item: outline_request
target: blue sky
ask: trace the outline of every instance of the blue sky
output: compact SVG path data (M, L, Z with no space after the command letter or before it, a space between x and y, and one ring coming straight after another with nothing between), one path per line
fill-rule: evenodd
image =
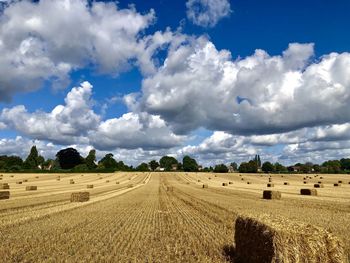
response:
M100 157L109 151L127 163L134 164L169 154L181 159L186 153L193 156L204 164L239 162L249 159L257 153L265 160L280 161L287 165L299 161L321 162L327 159L349 157L350 112L346 104L350 101L350 72L349 1L268 1L226 0L148 1L88 2L80 0L5 1L1 0L0 52L7 55L0 58L0 118L1 154L16 154L24 156L34 141L46 157L53 157L61 147L76 146L84 156L90 148L97 148Z

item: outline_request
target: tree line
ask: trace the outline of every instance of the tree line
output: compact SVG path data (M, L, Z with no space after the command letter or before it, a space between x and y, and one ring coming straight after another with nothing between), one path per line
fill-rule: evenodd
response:
M267 161L262 163L259 155L255 155L253 159L246 162L242 162L239 166L235 161L227 165L223 163L208 167L203 167L197 163L197 161L189 156L184 156L181 162L171 156L162 156L159 161L153 160L147 163L143 162L136 167L126 165L123 161L117 161L112 153L108 153L97 162L96 155L96 150L91 149L86 157L82 157L80 153L74 148L66 148L57 152L55 159L46 159L38 153L37 147L33 145L28 155L23 161L20 156L10 156L4 155L0 156L0 171L7 172L45 172L49 171L56 172L102 172L125 171L175 171L195 172L199 171L206 172L225 173L229 172L252 173L262 172L269 173L350 173L350 158L343 158L339 160L330 160L326 161L321 164L314 164L310 162L302 163L297 163L291 166L285 166L277 162L273 163Z

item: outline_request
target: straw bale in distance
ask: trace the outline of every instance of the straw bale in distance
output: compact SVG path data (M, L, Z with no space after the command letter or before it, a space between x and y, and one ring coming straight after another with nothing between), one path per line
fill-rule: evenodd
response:
M174 189L173 186L167 186L167 191L172 192L173 192Z
M268 182L272 182L272 178L267 179L270 181Z
M301 195L306 195L317 196L317 190L315 189L301 189L300 192Z
M323 179L322 175L320 178L321 179Z
M305 263L309 262L320 263L342 263L347 262L344 246L338 238L324 229L308 224L296 222L280 217L271 218L271 215L261 215L258 217L252 217L238 216L235 223L235 232L234 236L236 248L236 258L235 262L242 263L263 263L292 262Z
M263 199L279 199L277 200L281 199L281 192L277 191L268 190L264 190L263 193Z
M127 188L128 187L129 188L133 188L135 186L132 184L128 184Z
M201 182L201 180L196 180L199 182Z
M227 186L229 184L225 183L222 183L222 186Z
M23 182L28 182L28 179L24 179Z
M74 181L70 181L70 184L75 184L75 182Z
M107 180L106 179L106 183L109 183L111 181Z
M0 200L9 199L10 197L10 191L0 191Z
M340 183L340 184L344 182L341 180L339 180L338 183Z
M324 188L324 185L322 183L318 183L313 185L315 186L313 187L318 188Z
M267 187L274 187L274 184L273 183L269 183L268 182Z
M73 202L84 202L89 201L90 197L90 193L88 192L75 192L71 194L71 198L70 201Z
M22 181L17 181L16 184L22 184Z
M284 182L284 185L290 185L290 183L288 182Z
M247 182L247 184L251 184L251 182Z
M37 186L26 186L26 191L33 191L37 190Z
M233 184L233 182L231 181L229 181L229 184Z
M334 183L335 188L336 187L341 186L341 183Z
M9 187L8 183L3 183L1 184L0 185L0 189L10 189L10 185Z
M87 184L87 188L94 188L94 185L93 184L89 184L88 186Z
M116 184L120 184L119 180L118 182L117 180Z
M208 184L203 184L202 188L208 188Z

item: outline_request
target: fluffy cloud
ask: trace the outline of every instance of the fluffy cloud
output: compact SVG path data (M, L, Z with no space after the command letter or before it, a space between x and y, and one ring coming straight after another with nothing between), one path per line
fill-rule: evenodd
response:
M269 56L264 50L258 50L251 56L233 61L230 56L230 52L224 50L218 51L212 43L204 38L198 38L181 45L169 51L168 57L157 73L143 80L143 93L140 103L142 110L161 116L172 128L177 133L187 133L200 127L228 132L232 134L250 135L282 133L299 129L305 127L346 123L350 121L350 77L350 53L333 53L323 56L317 61L312 61L313 51L313 44L290 44L287 50L280 56Z
M195 24L204 27L214 27L218 22L220 20L225 17L229 16L231 12L230 5L229 1L225 0L188 0L186 4L187 10L187 18Z
M146 73L154 70L152 59L153 54L160 47L168 42L173 34L169 31L164 33L158 32L154 35L142 38L142 31L154 22L155 15L153 10L143 15L139 13L132 7L128 9L119 9L115 3L94 2L90 3L86 0L42 0L38 2L20 1L7 4L0 16L0 70L0 100L8 100L15 92L35 90L41 86L44 81L50 81L54 87L66 86L69 81L69 74L72 70L92 65L100 73L106 73L115 75L126 70L135 62Z

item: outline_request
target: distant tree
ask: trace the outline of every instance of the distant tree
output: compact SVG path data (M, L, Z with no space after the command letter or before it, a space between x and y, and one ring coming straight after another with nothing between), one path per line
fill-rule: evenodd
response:
M275 173L276 172L287 172L287 168L281 164L277 162L274 164Z
M215 165L214 170L215 173L227 173L228 171L228 169L226 165L224 164L217 164L219 165Z
M29 154L24 162L23 167L26 169L38 169L38 166L42 164L44 162L44 158L41 156L39 156L36 146L32 146L32 147Z
M160 160L159 162L161 167L163 168L167 171L171 171L173 163L174 164L178 164L178 162L174 157L168 156L163 156Z
M21 170L23 165L23 161L20 157L16 156L11 156L4 155L0 156L0 170L6 171L7 170L11 170L13 166L17 170Z
M140 165L136 167L136 170L139 171L143 172L148 171L149 171L149 168L147 163L141 163Z
M254 161L255 161L258 168L262 167L261 166L261 162L260 157L259 155L255 155Z
M348 158L344 159L346 158L342 158L340 161L341 169L344 170L350 170L350 159Z
M183 164L180 162L178 162L177 167L178 172L179 171L183 170Z
M85 159L85 163L88 169L89 170L93 170L98 166L95 164L96 158L96 150L93 149L89 151L89 153Z
M58 159L59 164L62 169L71 169L78 165L83 163L83 158L82 158L77 150L73 148L67 148L59 151L56 155L56 156Z
M72 170L75 172L86 172L90 170L87 165L86 163L84 163L74 166L74 168Z
M238 170L238 166L236 162L233 162L229 165L234 169L232 170L237 171Z
M98 163L99 168L104 168L110 170L116 170L118 165L116 161L113 157L113 154L111 153L109 153L105 155Z
M322 170L320 165L316 164L315 163L312 167L315 173L316 172L321 172L321 170Z
M186 155L186 156L183 157L183 170L187 172L194 172L198 171L198 165L195 159L192 158Z
M252 160L248 162L242 162L239 167L239 172L244 173L256 173L258 168L256 160Z
M262 166L262 171L264 171L266 173L273 172L274 170L274 165L270 162L266 161L268 162L264 162Z
M159 168L159 163L155 160L151 160L149 163L149 165L152 171L154 171L158 166Z
M339 173L341 170L341 162L338 160L330 160L325 162L321 165L325 168L325 172L330 173Z

